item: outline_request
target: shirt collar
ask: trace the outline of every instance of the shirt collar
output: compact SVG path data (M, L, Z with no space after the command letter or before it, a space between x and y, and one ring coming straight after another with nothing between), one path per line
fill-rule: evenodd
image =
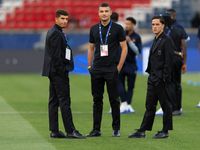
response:
M125 31L126 35L128 35L128 33L129 32ZM133 33L131 35L135 34L135 31L133 31Z
M176 19L172 21L172 24L176 23L178 21Z
M61 31L62 33L62 29L60 28L61 27L56 24L54 24L54 28L55 27Z
M104 28L109 27L110 23L110 22L105 26L104 26L101 24L101 27L104 27ZM101 23L101 21L99 22Z
M164 33L163 32L158 36L157 40L156 38L155 36L155 41L159 41L158 40Z

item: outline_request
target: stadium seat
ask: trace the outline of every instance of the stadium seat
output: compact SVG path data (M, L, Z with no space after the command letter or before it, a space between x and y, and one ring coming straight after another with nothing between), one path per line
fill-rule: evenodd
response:
M98 8L99 6L102 2L102 0L85 0L87 1L79 0L15 0L17 1L23 2L22 8L18 8L20 7L20 3L18 2L17 7L14 12L14 17L7 15L6 24L10 22L13 18L14 22L13 24L8 26L9 27L15 27L18 29L24 28L39 29L51 27L53 23L54 25L55 19L55 13L57 9L66 9L69 13L69 20L71 16L75 16L77 23L82 17L82 15L86 15L91 21L91 24L98 23L100 20L98 16ZM112 8L112 12L119 8L123 10L123 9L132 8L133 3L134 4L141 3L150 3L150 0L133 0L135 1L129 0L124 1L118 0L107 0L106 2L110 4ZM50 25L46 23L47 22L51 22ZM121 13L124 17L126 15L122 13ZM16 22L20 22L17 26Z
M14 20L11 20L7 21L6 25L4 25L4 28L7 29L14 29L16 25L16 21Z
M25 29L26 27L26 23L23 21L18 21L15 26L16 29Z

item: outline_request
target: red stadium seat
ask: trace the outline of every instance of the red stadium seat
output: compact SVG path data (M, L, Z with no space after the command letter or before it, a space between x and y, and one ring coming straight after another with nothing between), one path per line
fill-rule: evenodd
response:
M4 28L7 29L14 29L16 25L16 21L15 20L11 20L7 22L5 26L4 24Z
M0 29L5 28L5 24L2 22L0 22Z
M35 27L37 23L37 22L34 21L30 21L26 23L26 27L24 28L29 29L35 29Z
M69 13L69 19L70 21L70 17L74 16L78 22L82 17L82 15L86 15L87 17L91 19L91 25L94 24L98 23L100 20L98 14L98 8L99 6L102 2L102 0L85 0L87 1L79 0L30 0L24 0L24 2L22 8L18 8L14 10L14 15L7 15L6 20L6 25L2 24L1 23L0 27L5 27L5 29L15 28L20 29L24 28L26 29L30 28L31 29L41 29L50 28L55 22L55 14L56 10L61 9L66 9ZM113 11L114 11L118 8L130 8L135 4L150 4L150 0L128 0L124 1L118 0L107 0L106 2L110 4Z

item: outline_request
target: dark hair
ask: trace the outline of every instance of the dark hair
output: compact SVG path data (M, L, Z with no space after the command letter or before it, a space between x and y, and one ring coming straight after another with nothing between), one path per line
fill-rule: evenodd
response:
M167 26L167 27L171 28L172 22L172 21L171 17L165 16L163 16L163 17L165 21L165 26Z
M99 7L99 8L102 7L109 7L111 9L110 5L107 3L102 3Z
M126 20L128 20L132 22L132 23L136 25L136 20L132 17L127 17Z
M66 10L62 9L60 9L56 11L56 18L59 18L60 16L61 15L68 16L69 14Z
M112 12L112 15L110 17L113 22L117 22L118 20L118 15L119 17L118 13L114 12Z
M165 24L165 21L163 17L159 15L155 15L152 19L152 20L155 19L159 19L162 24Z
M173 9L168 9L167 11L175 13L177 12Z
M160 15L164 18L165 22L165 26L169 27L170 28L171 28L172 22L172 15L167 13L165 13Z

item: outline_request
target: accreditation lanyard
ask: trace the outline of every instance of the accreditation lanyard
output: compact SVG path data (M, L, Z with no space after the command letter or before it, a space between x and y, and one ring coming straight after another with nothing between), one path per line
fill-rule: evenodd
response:
M62 34L64 35L66 42L67 47L66 48L65 55L65 59L70 60L71 60L71 50L68 45L68 41L66 35L63 31L62 29Z
M62 33L65 38L66 42L67 46L68 45L68 41L66 35L63 31L62 29Z
M171 31L171 28L174 26L170 26L172 27L168 30L167 36L168 34L168 37Z
M111 29L112 21L111 21L107 32L105 40L105 45L103 42L101 28L101 23L99 23L99 31L101 42L100 46L101 54L100 52L101 56L108 56L108 46L107 41L110 30Z
M112 21L111 21L106 35L105 44L107 44L107 41L110 30L111 29ZM101 42L102 45L103 43L103 42L101 30L101 23L99 23L99 31Z

